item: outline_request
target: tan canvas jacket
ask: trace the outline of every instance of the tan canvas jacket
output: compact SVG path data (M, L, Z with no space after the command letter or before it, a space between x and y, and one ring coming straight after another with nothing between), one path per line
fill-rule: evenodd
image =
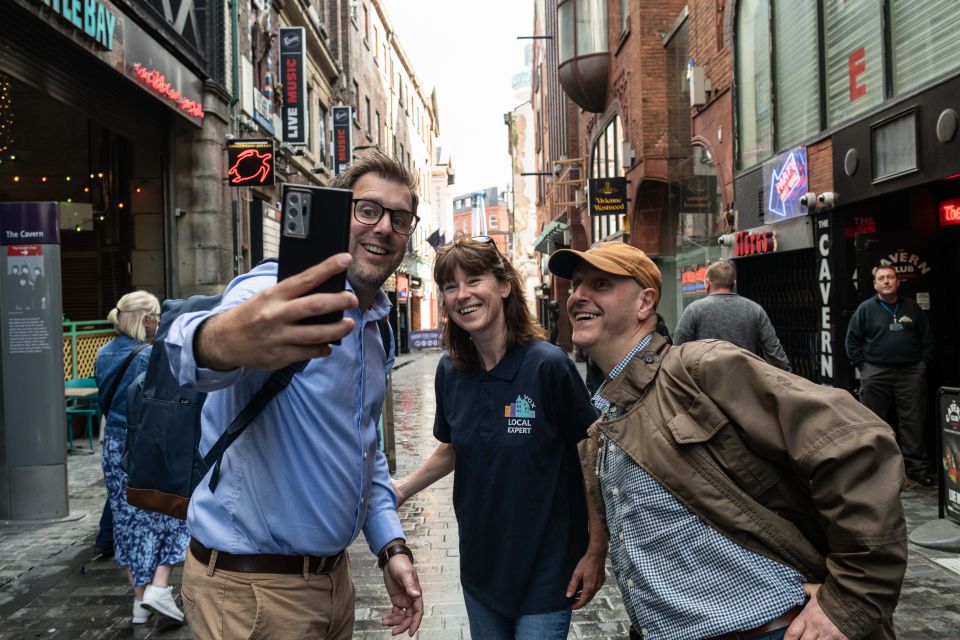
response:
M892 429L845 391L821 386L773 367L748 352L722 341L699 341L672 348L656 333L649 347L634 358L623 373L606 387L603 396L627 410L621 418L592 425L583 458L589 491L603 514L595 464L598 440L601 433L622 447L631 458L709 525L739 545L792 567L811 582L824 584L817 597L826 614L851 640L893 638L892 614L899 597L907 556L905 523L899 495L904 483L902 462Z

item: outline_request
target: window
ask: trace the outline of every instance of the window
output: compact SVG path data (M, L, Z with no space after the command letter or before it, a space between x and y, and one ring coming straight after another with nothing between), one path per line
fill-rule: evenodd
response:
M619 177L625 175L619 158L624 141L620 116L616 115L610 122L597 139L593 147L590 168L590 178ZM620 230L623 226L624 215L620 214L606 215L590 215L592 229L591 238L592 242L599 242Z
M960 17L955 0L928 0L924 2L913 0L890 0L892 43L893 91L898 94L903 93L934 78L948 70L960 67Z
M915 112L910 112L873 127L871 131L872 141L872 164L874 181L879 181L916 171L918 167L917 152L917 125Z
M736 70L738 147L739 155L738 162L740 167L749 167L769 157L772 153L771 93L768 0L746 0L741 2L737 19L737 57Z
M791 147L820 130L820 103L817 10L816 3L791 0L773 0L775 61L776 125L777 149L781 150Z
M488 227L491 229L498 229L497 218L494 214L489 217Z
M375 116L376 130L376 144L382 148L382 133L383 133L380 113L377 111Z
M359 122L359 111L361 103L360 100L360 94L358 82L354 81L353 83L354 95L354 107L353 116L356 121Z
M370 28L369 19L369 12L368 8L365 4L363 7L363 27L364 39L365 43L369 43Z
M882 18L879 3L862 1L826 0L824 4L826 88L828 124L832 126L880 104L884 98L884 88ZM910 5L915 8L918 3L914 2Z
M369 137L372 132L371 124L372 118L371 109L371 105L369 97L364 97L365 105L365 129Z
M372 47L375 62L379 65L380 60L379 55L380 46L379 48L379 30L375 25L373 30L374 36L373 49Z

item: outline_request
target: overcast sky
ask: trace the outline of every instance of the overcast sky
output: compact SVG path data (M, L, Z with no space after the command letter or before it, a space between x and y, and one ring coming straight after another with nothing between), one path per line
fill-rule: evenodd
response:
M532 41L516 40L519 35L528 36L533 27L533 0L485 0L481 2L463 2L455 0L381 0L428 98L432 88L436 86L440 124L440 144L452 159L456 174L453 196L494 186L504 188L510 181L507 129L502 116L521 102L512 95L511 76L523 70L523 45Z

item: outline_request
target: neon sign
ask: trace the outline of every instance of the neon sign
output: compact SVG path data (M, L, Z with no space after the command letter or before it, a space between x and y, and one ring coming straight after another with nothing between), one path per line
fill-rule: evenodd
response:
M236 187L255 186L269 186L274 184L274 156L273 141L268 139L257 139L255 140L234 140L227 143L229 184Z
M135 78L149 89L172 103L181 111L192 117L203 119L205 114L200 103L184 96L170 83L162 73L155 69L149 69L138 62L133 65L133 70Z
M777 168L772 170L771 174L768 203L768 210L773 214L782 218L792 217L795 213L799 198L807 189L807 169L805 152L793 151L788 154L785 161Z
M740 231L735 234L735 248L734 257L741 257L772 253L777 252L778 244L775 231L763 231L756 233L752 233L745 231Z
M960 198L939 203L939 218L941 226L955 225L960 224Z

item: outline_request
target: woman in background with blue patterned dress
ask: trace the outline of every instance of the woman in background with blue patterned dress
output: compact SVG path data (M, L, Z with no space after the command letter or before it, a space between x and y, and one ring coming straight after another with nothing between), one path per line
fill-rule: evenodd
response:
M130 353L143 342L152 342L159 324L160 304L156 297L144 291L136 291L122 296L108 317L118 335L99 350L95 363L95 374L99 390L101 406L106 419L104 434L102 467L114 522L114 548L117 565L126 567L134 595L132 618L133 624L143 624L153 612L180 623L184 620L183 612L176 605L169 582L174 564L183 562L189 541L189 532L184 521L130 506L126 499L127 474L119 466L125 448L127 421L127 387L147 367L152 347L148 345L136 354L125 370L109 407L104 407L105 397Z

